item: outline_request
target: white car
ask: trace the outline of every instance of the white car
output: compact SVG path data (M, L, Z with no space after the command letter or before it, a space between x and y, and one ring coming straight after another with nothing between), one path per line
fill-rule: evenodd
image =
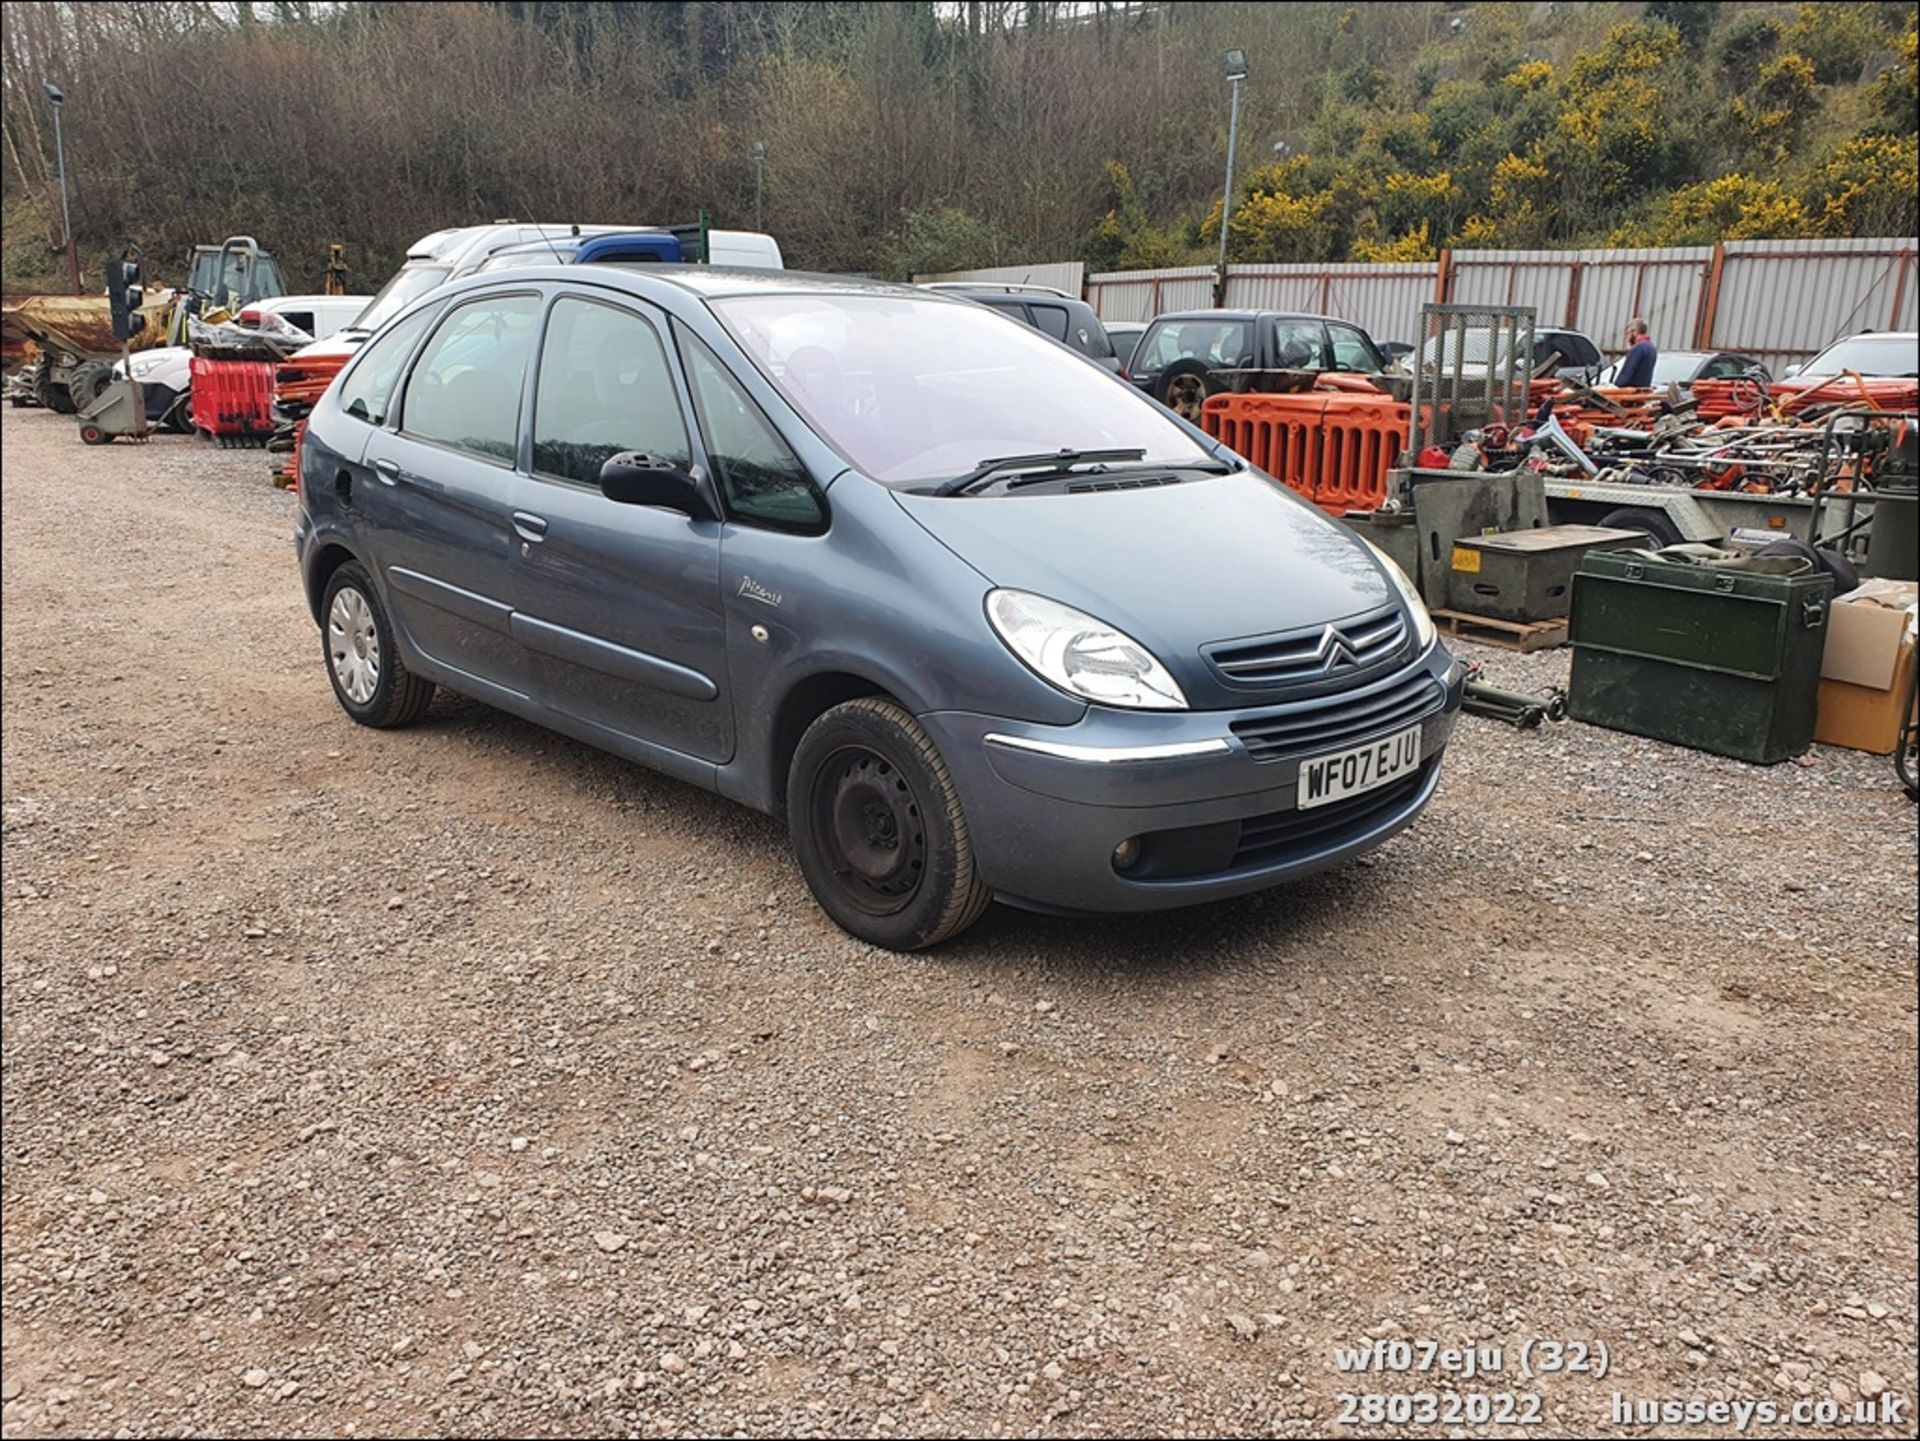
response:
M192 428L189 402L192 352L187 346L165 346L138 352L132 357L132 375L143 387L149 421L184 433ZM258 326L270 314L321 342L337 333L369 305L370 296L301 295L272 297L251 303L235 319L241 326ZM113 375L123 378L127 373L126 362L114 362Z

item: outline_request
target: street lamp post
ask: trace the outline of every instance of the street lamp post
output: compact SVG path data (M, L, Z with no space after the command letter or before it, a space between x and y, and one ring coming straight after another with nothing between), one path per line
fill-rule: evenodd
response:
M1233 205L1233 181L1241 84L1249 72L1245 51L1237 48L1227 51L1224 59L1225 73L1231 84L1230 124L1227 148L1225 186L1220 231L1219 264L1220 285L1224 288L1226 276L1228 225Z
M766 154L766 146L763 140L753 141L752 154L755 165L755 230L764 231L763 214L764 165Z
M81 288L77 254L71 224L65 167L61 117L64 95L59 87L51 83L45 83L44 88L52 108L56 141L56 154L62 203L64 246L67 256L72 292L77 295L81 293Z

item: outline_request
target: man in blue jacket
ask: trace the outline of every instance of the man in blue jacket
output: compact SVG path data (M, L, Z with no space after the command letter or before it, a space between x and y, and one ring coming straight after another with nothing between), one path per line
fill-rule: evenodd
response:
M1650 338L1647 322L1642 318L1636 317L1631 320L1627 329L1628 350L1614 384L1624 388L1648 388L1652 386L1657 350Z

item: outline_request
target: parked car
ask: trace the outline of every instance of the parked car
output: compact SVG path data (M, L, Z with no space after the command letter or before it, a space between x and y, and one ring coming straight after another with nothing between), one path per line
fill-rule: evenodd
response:
M971 924L992 898L1048 911L1142 912L1248 893L1355 857L1411 822L1433 793L1463 681L1408 580L1377 550L1113 377L960 298L854 280L738 270L572 265L475 276L414 300L353 358L310 415L301 460L296 550L329 681L348 716L374 728L418 720L441 685L784 818L803 874L826 913L858 938L897 949L932 945Z
M1534 330L1531 368L1534 375L1544 374L1553 363L1552 373L1561 379L1589 384L1606 362L1598 345L1582 332L1549 326ZM1506 354L1507 338L1504 331L1497 343L1492 329L1466 329L1461 334L1458 372L1463 378L1485 376L1491 352L1496 352L1493 362L1497 371L1504 371L1510 363ZM1420 365L1454 372L1456 359L1443 343L1445 336L1430 336L1420 350ZM1414 364L1410 354L1398 362L1398 369L1411 372Z
M185 345L158 347L133 354L130 373L140 382L149 421L183 433L193 430L191 411L191 349ZM243 327L259 327L264 317L274 316L321 342L340 331L366 308L371 296L301 295L273 297L254 301L241 310L234 322ZM112 375L125 377L129 363L123 359L112 364Z
M1124 370L1140 338L1148 327L1149 321L1102 321Z
M1773 379L1767 368L1756 358L1720 351L1677 350L1657 352L1652 379L1654 388L1674 384L1688 386L1699 379L1730 379L1749 378L1765 383ZM1606 367L1595 383L1602 386L1615 385L1625 357L1620 357Z
M1112 371L1119 372L1121 360L1107 330L1090 305L1054 288L1034 285L979 282L933 282L920 288L965 298L1035 328Z
M1920 370L1920 335L1915 332L1864 332L1837 340L1804 365L1788 365L1783 378L1797 380L1819 379L1851 371L1867 376L1894 377L1914 377Z
M1207 310L1162 315L1152 320L1122 372L1133 384L1190 422L1197 424L1206 397L1229 389L1229 372L1257 369L1290 369L1352 372L1374 376L1386 372L1387 363L1364 329L1330 317L1241 310Z

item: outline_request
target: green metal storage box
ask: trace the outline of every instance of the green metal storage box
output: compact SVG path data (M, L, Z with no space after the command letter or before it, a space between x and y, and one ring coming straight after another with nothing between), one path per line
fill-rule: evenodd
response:
M1589 552L1575 576L1570 636L1574 650L1567 711L1575 719L1754 762L1773 763L1804 753L1811 745L1832 582L1821 570L1789 576L1663 561L1638 552Z
M1565 524L1489 535L1461 536L1452 543L1448 589L1450 610L1526 623L1565 617L1570 612L1572 579L1585 553L1595 549L1645 548L1648 539L1643 532L1578 524Z

